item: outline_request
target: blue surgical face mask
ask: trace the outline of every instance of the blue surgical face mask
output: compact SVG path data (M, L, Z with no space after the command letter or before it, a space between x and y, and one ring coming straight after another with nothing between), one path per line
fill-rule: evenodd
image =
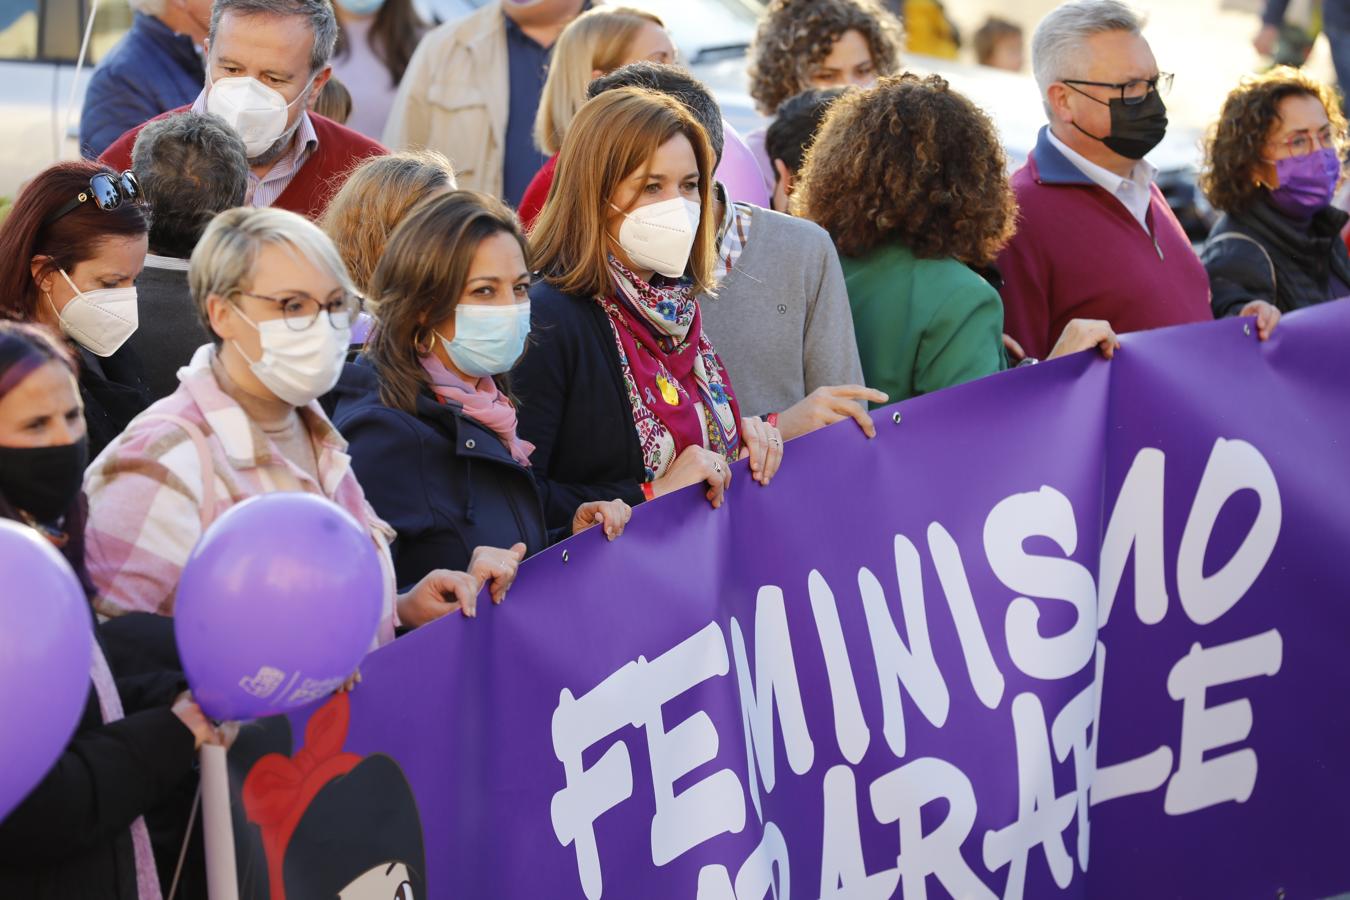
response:
M336 0L337 4L350 14L357 16L365 16L372 15L378 12L384 4L385 0Z
M455 337L450 341L437 333L454 365L465 374L476 377L486 377L501 374L510 370L523 353L525 342L530 331L530 302L526 301L508 306L459 304L455 311Z

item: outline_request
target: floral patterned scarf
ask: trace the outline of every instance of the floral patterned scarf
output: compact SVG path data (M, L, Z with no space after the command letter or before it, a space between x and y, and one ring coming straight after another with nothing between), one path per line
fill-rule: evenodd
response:
M701 327L701 317L692 284L685 280L649 284L610 256L614 291L598 299L613 329L649 481L663 475L678 454L688 446L705 446L734 462L740 452L739 407L724 366Z

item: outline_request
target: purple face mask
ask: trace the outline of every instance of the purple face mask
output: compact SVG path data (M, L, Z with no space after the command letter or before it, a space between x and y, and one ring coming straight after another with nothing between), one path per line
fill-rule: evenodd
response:
M1290 217L1306 219L1330 205L1340 174L1340 162L1335 149L1321 149L1308 155L1281 159L1275 163L1279 186L1270 192L1271 199L1276 208Z

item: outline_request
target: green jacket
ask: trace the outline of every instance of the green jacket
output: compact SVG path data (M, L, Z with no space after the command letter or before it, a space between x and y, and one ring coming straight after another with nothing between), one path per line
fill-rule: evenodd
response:
M889 244L859 258L841 257L866 385L884 391L892 403L996 373L1008 367L1002 343L1003 309L998 292L983 277L955 259L917 259L907 247Z

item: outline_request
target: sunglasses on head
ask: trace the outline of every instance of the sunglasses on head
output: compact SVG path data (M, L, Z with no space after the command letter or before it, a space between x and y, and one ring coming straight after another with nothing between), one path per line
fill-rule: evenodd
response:
M130 170L117 175L101 172L91 176L88 190L82 190L76 197L65 204L46 220L45 224L51 224L91 200L103 211L111 211L120 207L123 202L131 202L140 197L141 192L138 180Z

